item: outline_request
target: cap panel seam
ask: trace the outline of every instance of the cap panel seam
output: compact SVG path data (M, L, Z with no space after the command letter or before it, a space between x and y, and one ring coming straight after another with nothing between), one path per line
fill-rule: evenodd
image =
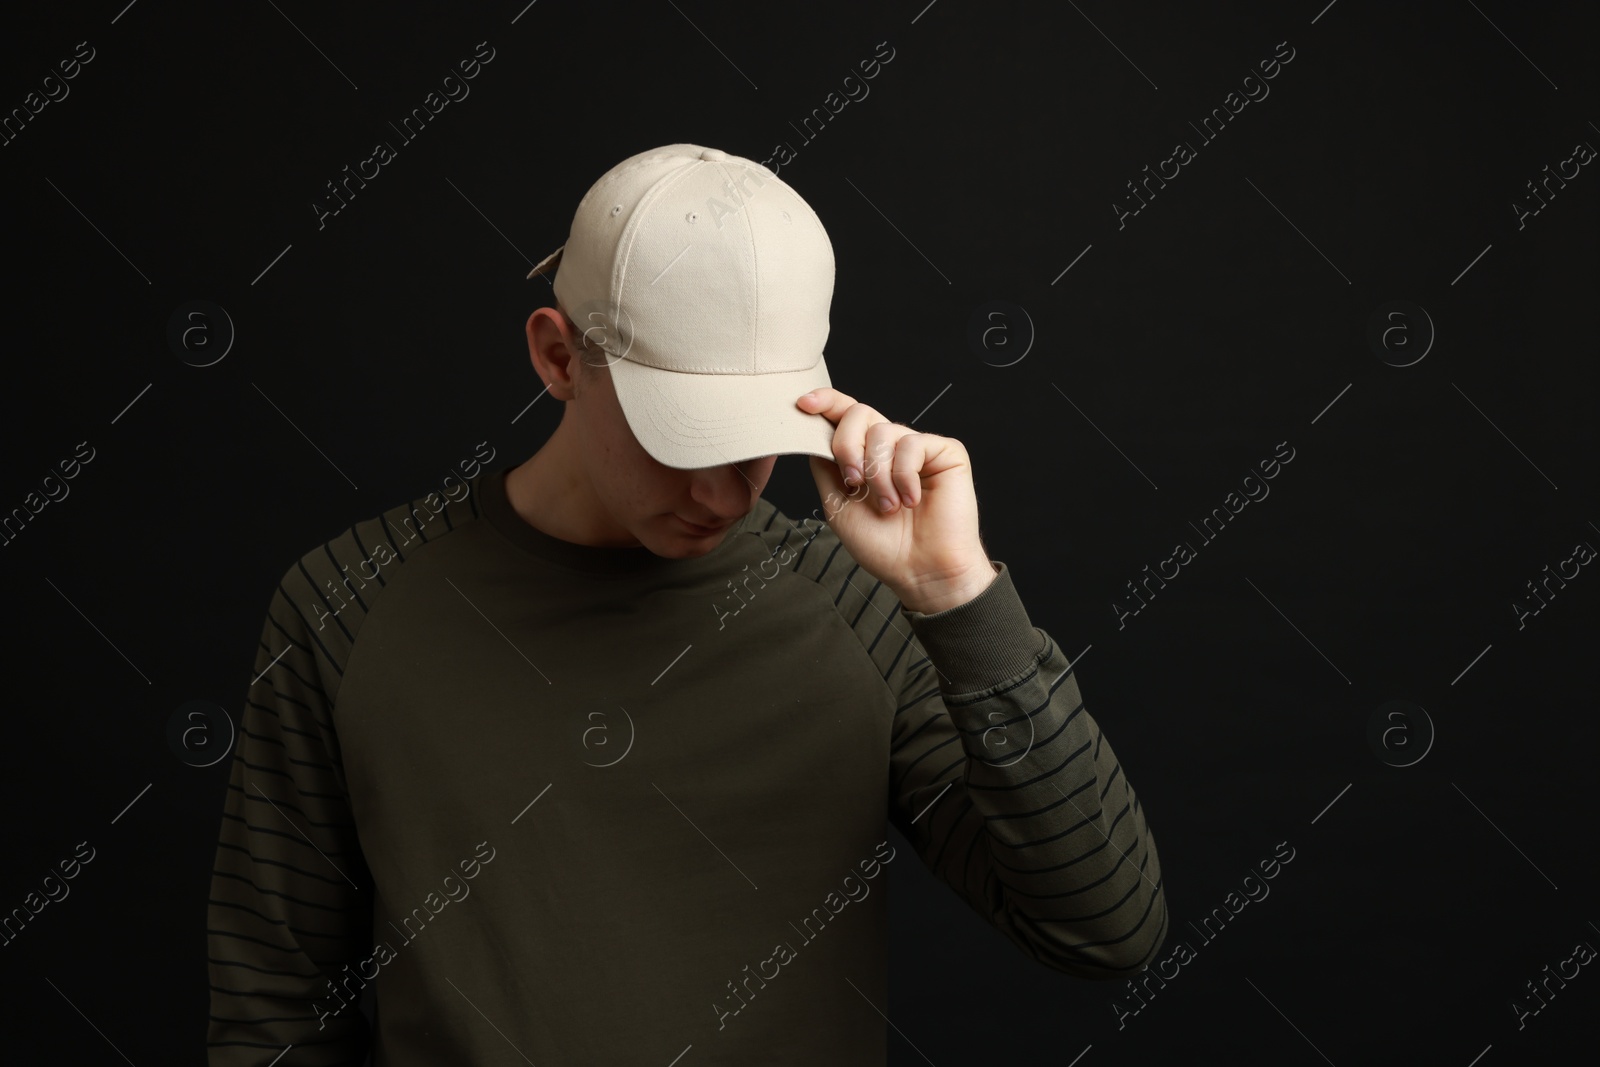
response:
M759 371L761 308L761 269L759 249L751 219L752 212L744 210L745 202L741 199L739 215L745 226L752 258L751 291L755 303L747 340L750 347L749 362L746 373L754 374ZM727 163L718 161L726 179L742 199L743 188L728 171Z
M665 196L673 186L688 176L692 165L686 165L656 180L639 200L618 242L619 254L612 263L612 292L607 296L611 302L620 305L620 294L631 266L632 254L645 213Z

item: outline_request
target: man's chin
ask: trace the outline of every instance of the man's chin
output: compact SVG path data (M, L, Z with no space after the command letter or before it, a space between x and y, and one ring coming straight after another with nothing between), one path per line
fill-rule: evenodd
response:
M655 537L649 545L651 552L660 557L674 559L687 559L702 556L718 547L731 531L732 526L708 534L695 532L685 522L675 515L668 515L664 520L666 535Z

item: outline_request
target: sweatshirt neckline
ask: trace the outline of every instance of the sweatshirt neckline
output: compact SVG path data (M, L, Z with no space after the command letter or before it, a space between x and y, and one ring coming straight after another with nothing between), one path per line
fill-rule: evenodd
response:
M649 574L689 579L719 568L730 555L734 540L747 529L754 507L741 517L710 552L698 557L672 558L659 556L643 545L619 547L583 545L557 538L528 523L511 505L505 489L505 479L513 465L507 465L480 473L478 489L484 516L493 528L524 553L548 564L568 570L596 576Z

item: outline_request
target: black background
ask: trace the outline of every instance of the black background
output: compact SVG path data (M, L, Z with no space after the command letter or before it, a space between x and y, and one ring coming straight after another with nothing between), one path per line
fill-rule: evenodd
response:
M1 151L7 276L2 511L8 513L85 439L96 458L0 552L9 681L0 911L10 911L83 839L98 856L0 955L7 1045L75 1063L202 1063L207 1007L204 913L228 764L188 767L166 741L173 709L195 698L239 710L272 584L295 557L358 520L430 489L485 438L509 461L535 452L560 416L528 363L522 323L551 293L524 272L565 239L577 199L613 163L659 143L696 142L762 161L783 141L796 155L778 171L824 219L839 266L826 359L836 385L896 420L962 440L972 454L989 554L1008 563L1034 622L1076 655L1083 694L1138 789L1158 845L1173 924L1161 956L1187 940L1196 955L1142 1012L1117 1020L1121 985L1079 981L1028 961L918 865L892 864L891 1063L1532 1063L1591 1045L1600 980L1588 966L1520 1029L1510 1002L1583 941L1598 946L1593 658L1600 582L1588 565L1520 628L1512 603L1581 542L1600 546L1595 427L1596 183L1592 162L1518 228L1527 182L1599 138L1593 5L1479 3L973 4L722 3L208 4L115 1L5 14L0 109L11 110L86 39L95 59ZM220 363L191 367L167 344L168 319L191 299L222 305L238 334ZM496 56L412 145L388 130L482 40ZM1296 856L1213 942L1191 928L1283 841ZM1283 441L1295 457L1211 544L1192 529ZM399 156L319 231L311 202L383 138ZM1211 144L1192 129L1283 42L1295 55ZM1120 627L1112 604L1181 540L1198 556ZM1182 139L1197 156L1121 229L1113 206ZM808 140L795 128L883 43L894 57ZM765 494L791 515L819 506L804 460L783 458ZM1414 716L1382 759L1367 737L1374 712L1391 699L1424 707L1436 737ZM1393 300L1422 307L1403 320L1388 362L1366 340L1372 317ZM1014 310L981 351L967 342L973 316L997 299Z

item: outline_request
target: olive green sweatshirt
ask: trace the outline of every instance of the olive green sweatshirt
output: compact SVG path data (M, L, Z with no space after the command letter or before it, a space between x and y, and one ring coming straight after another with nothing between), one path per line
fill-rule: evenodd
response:
M208 905L209 1063L288 1064L461 1065L882 1065L887 1057L887 865L920 861L1030 960L1085 979L1126 979L1154 958L1168 930L1160 864L1140 803L1100 726L1085 709L1067 653L1029 619L1005 563L976 599L933 615L910 610L853 560L831 528L813 517L795 523L762 497L708 554L687 560L561 541L525 522L508 503L501 469L482 468L454 488L360 522L290 565L270 598L231 766ZM366 986L375 994L376 1022L370 1029L359 1005ZM917 852L909 859L888 840L890 821Z

